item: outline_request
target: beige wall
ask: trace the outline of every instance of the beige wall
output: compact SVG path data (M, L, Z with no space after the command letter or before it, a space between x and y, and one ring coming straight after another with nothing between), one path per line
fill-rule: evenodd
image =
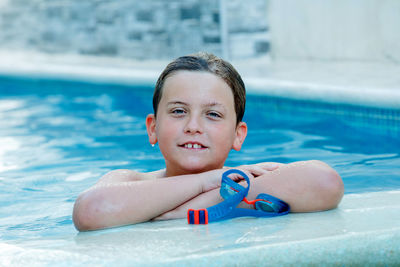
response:
M271 48L272 56L277 60L284 59L305 60L309 59L316 60L347 60L388 62L400 64L400 1L396 0L298 0L294 1L284 0L269 0L268 15L271 34Z

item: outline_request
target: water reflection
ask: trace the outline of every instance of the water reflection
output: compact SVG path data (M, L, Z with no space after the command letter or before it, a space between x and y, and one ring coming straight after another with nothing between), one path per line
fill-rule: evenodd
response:
M0 173L4 171L10 170L19 168L15 161L10 160L10 158L8 155L9 152L18 150L21 146L20 142L15 138L11 137L0 137L0 148L1 146L0 153Z
M0 165L0 228L2 240L32 239L45 236L57 236L63 234L76 232L72 224L72 206L77 194L90 186L103 174L112 169L121 168L135 168L136 161L131 159L139 158L146 160L146 149L137 144L139 138L146 140L143 119L129 114L114 107L115 98L107 94L98 94L94 91L90 96L78 94L50 94L39 95L27 88L16 90L15 95L8 93L2 96L2 88L0 83ZM137 149L139 153L130 153Z

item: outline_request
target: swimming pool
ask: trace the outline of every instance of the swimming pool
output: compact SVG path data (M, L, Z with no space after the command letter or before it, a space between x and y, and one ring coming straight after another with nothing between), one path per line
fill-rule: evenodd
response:
M174 263L188 253L196 258L206 255L216 263L221 262L215 253L215 246L221 248L221 255L240 249L252 248L256 251L271 240L283 246L284 242L275 233L302 226L306 227L308 220L301 216L291 215L290 219L278 218L273 220L275 224L261 227L254 219L241 219L236 223L223 222L207 228L190 228L183 220L142 224L92 233L78 234L73 226L71 216L73 204L78 194L92 185L103 174L113 169L126 168L141 171L149 171L163 168L163 158L158 149L149 145L144 123L145 116L151 111L152 86L134 86L49 79L12 77L2 76L0 80L0 251L0 265L9 262L21 265L34 259L40 263L68 265L77 261L82 262L108 264L115 261L96 251L96 244L107 250L110 256L117 245L123 252L117 262L121 264L140 263ZM335 168L342 176L347 194L378 194L381 199L387 199L385 192L397 192L400 188L400 110L370 108L347 105L336 105L249 94L244 119L248 124L249 132L242 151L231 153L225 165L231 166L266 161L276 161L286 163L299 160L318 159L326 162ZM308 215L321 224L330 221L334 217L341 217L339 210ZM182 235L189 234L190 238L198 240L199 249L189 248L190 240L176 242L176 237L171 239L171 233ZM170 256L163 261L152 261L157 251ZM333 234L329 231L317 232L317 236L327 238ZM227 239L223 233L226 227L232 227ZM266 235L257 238L256 231L261 231ZM338 233L343 229L339 226L333 233ZM137 252L128 254L135 247ZM174 252L168 249L173 246Z

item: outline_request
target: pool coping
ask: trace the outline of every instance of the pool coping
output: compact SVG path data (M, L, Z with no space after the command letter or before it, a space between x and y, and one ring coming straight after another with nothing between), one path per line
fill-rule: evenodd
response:
M394 75L400 72L400 64L395 64L363 62L313 62L295 61L273 62L268 56L256 59L232 61L233 64L241 74L246 85L248 93L266 95L294 99L382 108L400 109L400 75ZM37 53L0 51L0 75L51 78L59 78L90 82L109 83L132 85L143 84L153 86L164 67L168 64L168 60L157 60L137 61L128 59L74 55L49 55Z
M400 190L345 195L338 208L330 211L310 213L293 213L287 216L271 218L245 218L220 222L207 225L188 225L185 219L140 224L100 231L81 233L65 239L57 239L47 238L15 242L0 242L0 264L11 263L15 266L26 266L27 263L39 265L65 264L66 267L85 264L89 266L108 265L178 266L221 266L244 265L300 266L319 265L329 266L348 265L369 265L394 266L400 263L400 228L397 223L400 218ZM157 249L148 250L148 245L158 244ZM227 226L233 232L227 235ZM37 244L43 244L38 249Z

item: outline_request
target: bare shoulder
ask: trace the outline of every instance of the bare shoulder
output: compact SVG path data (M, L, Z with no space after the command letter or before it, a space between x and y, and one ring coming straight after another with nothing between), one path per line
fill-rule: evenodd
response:
M125 182L134 181L149 180L164 177L165 173L165 170L161 170L145 173L135 171L127 169L117 169L119 170L114 170L107 173L99 179L98 184L103 183L110 183Z

